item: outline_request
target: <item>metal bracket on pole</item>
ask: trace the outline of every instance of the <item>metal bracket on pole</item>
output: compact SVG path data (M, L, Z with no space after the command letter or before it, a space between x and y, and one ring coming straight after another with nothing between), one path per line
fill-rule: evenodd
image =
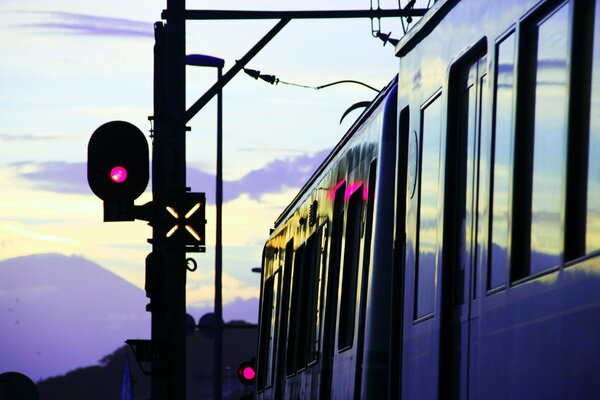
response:
M186 20L234 20L269 19L281 19L278 23L227 72L179 118L175 121L174 126L186 124L240 71L244 68L251 59L255 56L293 19L325 19L358 18L411 17L423 16L427 10L410 8L389 10L376 9L370 10L344 10L322 11L250 11L220 10L185 10L184 15ZM169 10L164 10L161 17L166 20L170 15Z

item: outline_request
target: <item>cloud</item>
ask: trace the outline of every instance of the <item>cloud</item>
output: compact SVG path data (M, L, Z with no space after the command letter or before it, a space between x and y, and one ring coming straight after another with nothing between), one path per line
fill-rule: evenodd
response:
M143 37L154 37L154 32L153 23L121 18L95 16L93 15L56 11L47 11L45 12L31 12L42 16L44 21L18 25L23 28L27 28L42 29L48 31L55 31L59 33L85 35L108 36Z
M87 167L85 163L50 162L36 163L25 163L18 163L12 164L9 166L15 170L15 174L33 183L39 189L58 193L77 194L86 194L91 193L87 181Z
M34 134L16 134L4 133L0 132L0 142L36 142L50 140L54 140L58 138L58 136L32 135Z
M228 185L228 193L223 193L227 200L236 198L245 193L249 195L252 199L258 200L263 193L275 193L287 188L301 187L321 163L329 152L329 150L312 155L305 155L283 160L274 160L261 169L253 171L248 174L238 181L232 182Z
M223 196L224 202L236 199L246 193L252 200L259 200L264 195L270 193L278 193L288 188L300 188L326 157L330 150L325 150L314 154L273 160L260 169L252 171L238 180L224 181ZM188 182L194 187L205 188L208 203L214 203L214 196L215 176L196 169L188 169Z
M329 150L324 150L313 154L273 160L261 168L250 172L237 180L224 181L223 197L225 202L236 199L245 194L253 200L260 200L262 196L271 193L277 193L290 188L300 188L321 163L329 152ZM9 168L14 169L14 175L19 176L31 182L40 190L71 194L91 194L87 181L87 168L86 163L71 163L58 161L56 162L30 163L20 163L10 164ZM207 193L207 203L214 203L215 176L195 168L188 168L187 175L188 184Z

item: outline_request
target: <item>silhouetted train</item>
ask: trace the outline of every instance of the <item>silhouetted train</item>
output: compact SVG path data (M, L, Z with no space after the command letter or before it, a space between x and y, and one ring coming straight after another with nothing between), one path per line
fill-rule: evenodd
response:
M600 399L600 0L443 0L438 2L396 46L400 74L376 97L277 220L263 252L256 399L353 399Z

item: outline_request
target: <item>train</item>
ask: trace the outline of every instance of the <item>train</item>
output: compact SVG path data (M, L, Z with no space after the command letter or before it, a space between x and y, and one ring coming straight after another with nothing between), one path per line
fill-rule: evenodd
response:
M275 222L263 248L255 399L600 399L600 125L600 0L439 0L397 44L398 73L361 114Z

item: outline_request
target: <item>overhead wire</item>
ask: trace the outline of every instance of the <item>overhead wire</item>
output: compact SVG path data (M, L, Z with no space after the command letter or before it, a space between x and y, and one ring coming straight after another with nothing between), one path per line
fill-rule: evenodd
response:
M338 84L347 83L353 83L361 85L374 91L379 92L379 90L372 86L360 81L354 80L342 80L329 83L318 86L313 86L284 81L278 78L274 75L265 74L261 74L260 71L247 68L243 68L244 72L255 79L260 79L272 84L283 84L298 87L311 89L318 90L331 86Z

